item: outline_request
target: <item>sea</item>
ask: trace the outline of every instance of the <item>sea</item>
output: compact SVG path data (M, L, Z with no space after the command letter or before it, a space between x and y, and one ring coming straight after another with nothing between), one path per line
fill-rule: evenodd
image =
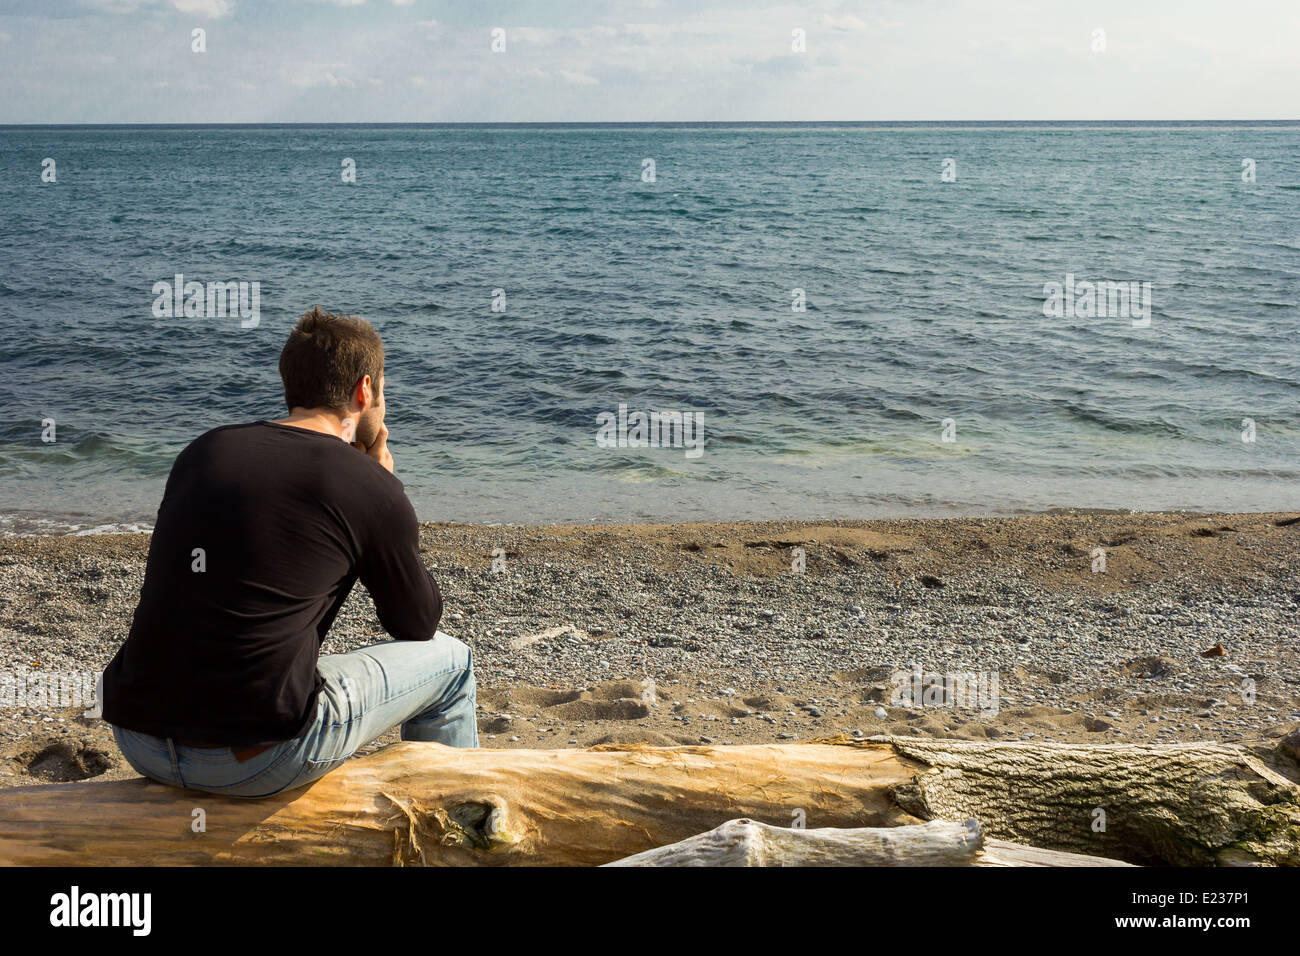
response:
M313 306L369 319L385 340L387 419L396 470L421 520L498 524L1014 515L1063 509L1265 511L1300 509L1300 121L1177 123L881 123L0 127L0 535L148 530L176 454L208 428L285 415L277 357L297 317Z

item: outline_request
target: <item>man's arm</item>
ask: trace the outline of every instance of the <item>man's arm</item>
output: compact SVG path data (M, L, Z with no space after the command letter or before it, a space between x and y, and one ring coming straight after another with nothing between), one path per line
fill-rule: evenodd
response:
M398 493L382 515L374 515L358 566L359 577L373 598L381 625L396 640L430 640L436 631L442 612L442 601L439 588L420 558L418 544L418 524L413 508L405 495Z

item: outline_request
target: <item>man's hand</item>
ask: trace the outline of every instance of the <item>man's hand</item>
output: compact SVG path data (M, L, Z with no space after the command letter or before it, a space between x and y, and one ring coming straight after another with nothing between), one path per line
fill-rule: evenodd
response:
M353 441L352 446L376 461L390 472L394 473L394 465L393 458L387 447L388 430L385 425L381 424L373 444L368 447L359 441Z

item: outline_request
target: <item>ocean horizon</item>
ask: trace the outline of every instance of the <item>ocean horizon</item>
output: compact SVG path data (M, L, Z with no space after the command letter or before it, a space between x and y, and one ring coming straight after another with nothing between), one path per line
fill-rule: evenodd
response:
M313 305L370 319L385 340L388 416L396 471L422 520L523 524L1009 515L1056 510L1282 511L1295 508L1300 476L1300 121L996 121L0 126L5 267L0 274L0 315L12 330L0 362L13 394L0 433L0 534L147 530L176 453L210 427L284 416L276 359L294 320Z

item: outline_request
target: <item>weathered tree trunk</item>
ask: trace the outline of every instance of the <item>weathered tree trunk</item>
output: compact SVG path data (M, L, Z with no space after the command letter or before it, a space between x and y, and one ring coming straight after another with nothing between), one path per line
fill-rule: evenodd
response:
M1035 866L1130 866L1118 861L1022 846L1001 841L985 841L974 818L963 824L937 821L889 828L807 829L776 827L750 820L732 820L695 837L607 864L611 867L720 866Z
M1300 788L1243 748L1212 744L1079 746L885 738L865 742L843 737L804 745L659 747L610 745L583 750L474 750L404 742L348 763L308 787L258 801L228 798L136 780L49 785L0 791L0 865L187 865L253 864L446 865L603 864L692 837L739 817L818 828L891 827L934 819L962 823L973 816L991 838L1142 863L1200 864L1230 862L1300 863ZM1095 807L1106 812L1104 833L1093 829Z
M1197 865L1300 865L1300 786L1273 768L1281 764L1296 768L1288 750L1278 747L1268 766L1258 754L1239 746L1212 743L1084 745L974 742L879 736L868 742L889 745L898 755L930 767L893 793L899 805L922 819L960 819L975 815L988 835L1063 851L1093 854L1140 864Z
M347 763L307 787L262 800L228 798L141 781L62 784L0 791L0 863L117 865L138 864L304 864L391 865L601 864L698 834L737 816L788 824L800 809L813 826L885 826L918 822L893 804L888 788L909 780L914 769L886 747L857 750L831 745L662 748L623 745L560 751L464 749L407 741ZM192 833L193 810L203 809L207 832Z

